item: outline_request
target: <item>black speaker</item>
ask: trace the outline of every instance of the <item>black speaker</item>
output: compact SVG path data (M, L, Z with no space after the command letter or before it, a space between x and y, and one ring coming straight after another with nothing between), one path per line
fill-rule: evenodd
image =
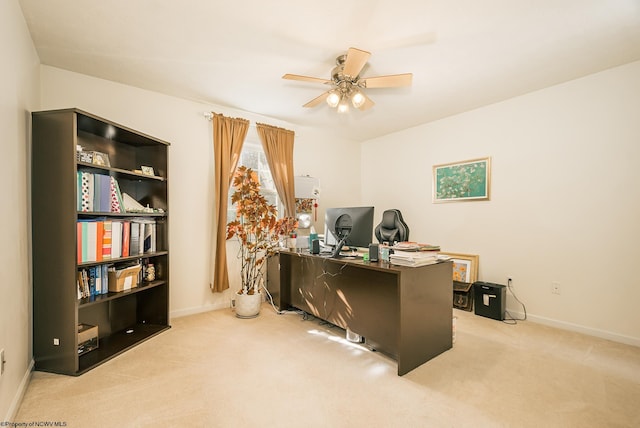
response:
M474 292L474 302L475 314L486 317L498 320L505 320L506 288L504 285L478 281L473 284Z
M375 243L371 243L369 246L369 260L372 261L378 261L379 257L379 245Z
M311 254L319 254L320 252L320 243L319 239L313 239L311 243Z

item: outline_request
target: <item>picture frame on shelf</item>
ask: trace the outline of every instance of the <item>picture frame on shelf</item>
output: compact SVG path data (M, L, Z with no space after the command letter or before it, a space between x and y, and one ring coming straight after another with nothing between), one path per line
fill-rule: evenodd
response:
M89 164L93 163L93 152L89 151L85 151L79 150L81 151L77 151L77 160L80 162L89 163Z
M108 154L103 153L101 152L93 151L92 154L92 158L91 163L95 165L107 167L110 167L110 162Z
M491 162L491 157L487 157L463 161L436 165L433 166L433 203L448 202L490 200L490 194Z
M141 173L144 175L151 176L155 176L155 173L153 167L149 166L141 166Z

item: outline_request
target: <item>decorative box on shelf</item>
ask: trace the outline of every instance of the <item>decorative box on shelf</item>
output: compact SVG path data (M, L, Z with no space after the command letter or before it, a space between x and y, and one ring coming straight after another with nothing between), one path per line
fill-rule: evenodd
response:
M453 280L453 307L459 309L467 311L472 311L473 307L473 300L472 283L468 283Z
M98 326L86 324L78 324L78 355L81 355L85 353L98 348Z
M141 269L141 264L135 264L137 265L129 266L124 268L111 270L109 272L108 287L110 292L119 292L132 289L138 286L138 275Z

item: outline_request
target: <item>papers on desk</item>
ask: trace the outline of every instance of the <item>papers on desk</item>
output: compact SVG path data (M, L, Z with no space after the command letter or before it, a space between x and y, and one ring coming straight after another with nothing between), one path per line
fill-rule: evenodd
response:
M391 247L395 250L404 251L424 251L431 252L440 251L440 246L436 245L414 242L406 241L404 242L400 242Z
M415 267L437 263L439 260L437 251L403 251L394 249L394 253L390 255L390 263L392 264L404 266L410 266Z

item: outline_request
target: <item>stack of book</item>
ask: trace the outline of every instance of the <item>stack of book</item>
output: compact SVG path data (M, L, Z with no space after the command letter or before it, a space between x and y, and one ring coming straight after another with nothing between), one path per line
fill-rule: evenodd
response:
M80 212L108 212L123 213L124 211L122 194L117 180L113 177L102 174L95 174L83 171L77 171L77 210Z
M79 270L77 276L77 298L80 299L108 293L109 289L108 276L108 265L103 265L93 266Z
M156 222L152 219L137 217L126 220L96 219L80 219L77 223L77 264L89 262L101 262L105 260L115 259L156 252Z
M405 251L394 249L394 253L390 255L390 263L396 265L417 267L418 266L433 264L438 262L438 251Z

